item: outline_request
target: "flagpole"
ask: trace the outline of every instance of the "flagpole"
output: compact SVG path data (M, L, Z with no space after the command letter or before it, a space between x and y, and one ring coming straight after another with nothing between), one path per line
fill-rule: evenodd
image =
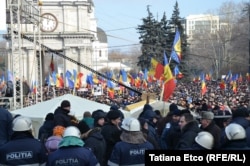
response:
M73 94L74 96L75 94L75 84L74 82Z
M160 97L160 101L163 101L163 116L167 115L166 114L165 107L165 101L163 99L163 95L165 87L163 82L162 86L162 89Z
M170 65L171 59L172 59L170 55L169 61L169 65Z

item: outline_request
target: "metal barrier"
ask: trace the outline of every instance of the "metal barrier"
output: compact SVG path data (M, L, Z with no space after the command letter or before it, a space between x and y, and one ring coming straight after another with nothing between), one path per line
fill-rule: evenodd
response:
M13 109L13 97L0 97L0 107L4 108L10 111L14 110Z

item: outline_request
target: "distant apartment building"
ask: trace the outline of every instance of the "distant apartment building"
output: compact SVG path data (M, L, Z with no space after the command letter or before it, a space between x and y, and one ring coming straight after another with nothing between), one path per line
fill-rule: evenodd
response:
M201 14L197 15L190 15L186 17L186 34L188 37L188 39L192 39L194 34L211 33L216 33L216 31L220 29L220 25L219 16L212 15L208 14Z

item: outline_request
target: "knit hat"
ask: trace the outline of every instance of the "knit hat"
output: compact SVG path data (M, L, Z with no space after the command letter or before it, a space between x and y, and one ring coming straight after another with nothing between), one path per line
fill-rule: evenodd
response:
M61 108L70 107L70 102L68 100L64 100L63 102L62 100L61 107Z
M63 133L65 129L63 126L58 126L60 125L56 126L53 128L53 134L54 136L58 136L62 137Z
M81 134L85 133L90 130L90 129L86 122L84 121L80 121L77 126L81 133Z
M94 122L96 123L99 119L104 118L106 117L106 113L102 110L101 109L94 111L92 114L92 118L94 118Z
M112 110L107 113L107 117L109 120L113 120L118 118L121 117L120 111L114 110Z
M175 103L173 103L169 105L169 111L171 112L179 108L177 106Z
M118 110L119 109L116 105L112 105L110 108L110 110Z
M178 108L170 112L170 115L174 116L172 115L179 116L181 115L181 112Z
M201 119L205 119L212 120L214 119L214 114L212 112L208 111L202 111L201 114Z
M48 113L46 116L45 120L47 121L50 120L54 120L54 114L52 113Z

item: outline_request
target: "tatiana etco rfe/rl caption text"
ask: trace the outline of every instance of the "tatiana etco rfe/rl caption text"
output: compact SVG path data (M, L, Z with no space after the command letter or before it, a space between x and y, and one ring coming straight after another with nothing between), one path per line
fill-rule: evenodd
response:
M171 163L171 166L180 164L180 162L188 162L196 165L217 164L236 165L234 164L246 165L250 165L250 151L208 151L210 152L204 151L183 150L175 151L168 151L158 150L160 151L154 150L153 151L149 150L151 151L146 151L145 155L146 161L145 165L159 164L163 164Z

